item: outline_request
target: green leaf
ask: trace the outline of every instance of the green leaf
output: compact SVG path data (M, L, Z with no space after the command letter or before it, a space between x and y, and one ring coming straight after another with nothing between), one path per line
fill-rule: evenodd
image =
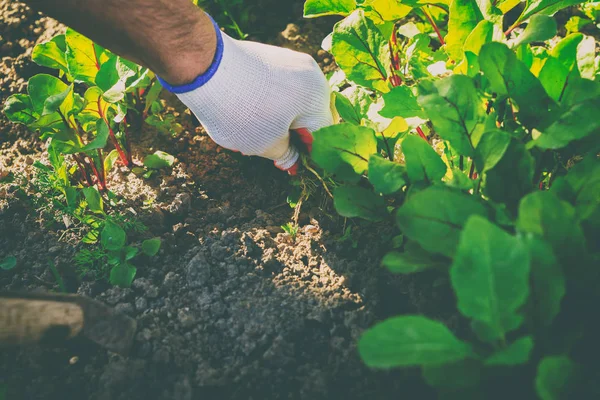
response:
M161 151L156 151L154 154L146 156L144 160L144 165L148 168L159 169L168 167L172 166L175 160L175 157L165 152Z
M332 40L332 53L335 57L337 63L344 72L349 80L363 86L385 92L389 91L386 68L380 60L388 49L387 42L375 24L365 17L364 11L360 9L355 11L349 16L335 25Z
M521 321L518 311L527 300L529 293L529 280L530 262L528 250L519 239L507 233L481 216L472 216L468 220L460 237L460 242L450 272L451 281L458 300L458 308L463 315L483 323L489 328L496 338L503 338L506 333L516 328Z
M503 157L511 142L511 136L506 132L499 130L492 130L484 133L476 147L474 159L479 172L482 173L494 168Z
M530 301L533 315L533 319L537 325L544 327L548 327L560 311L562 300L566 292L565 281L563 271L556 258L552 248L547 242L527 235L524 239L529 251L531 260L531 292Z
M94 230L89 231L84 237L83 236L82 243L89 244L93 244L97 243L98 239L99 239L100 233L99 231L94 229Z
M600 97L596 97L573 105L568 109L552 124L547 128L542 130L542 134L533 142L538 147L544 149L560 149L575 141L600 134L600 119L596 118L600 107Z
M115 103L122 100L124 98L127 87L127 83L128 79L136 75L136 66L125 60L117 56L113 56L101 66L95 78L95 83L104 92L102 96L104 100L110 103Z
M138 254L139 250L138 248L130 246L128 246L124 249L125 251L124 256L126 261L128 261L132 259Z
M478 138L483 128L486 111L482 99L477 91L473 79L464 75L454 75L427 85L419 85L419 104L424 108L431 120L437 134L444 139L448 141L459 154L471 157L474 152L473 141Z
M63 115L66 115L72 106L73 104L73 85L69 85L63 92L55 94L50 96L45 100L42 115L52 114L60 110L63 111ZM63 107L62 107L65 102L68 103Z
M114 266L111 270L109 279L111 284L121 287L125 288L129 288L135 277L137 270L135 267L130 264L126 263L119 263L118 265Z
M409 87L405 86L400 86L392 89L390 92L383 95L383 98L385 105L379 113L382 117L391 118L398 116L405 118L417 117L422 118L426 118L425 112L417 102L417 98Z
M31 78L28 83L28 92L34 112L42 116L44 113L44 108L47 99L52 96L64 93L69 87L61 80L53 76L46 74L38 74Z
M574 5L579 4L584 2L586 0L528 0L525 9L521 15L518 19L517 24L526 20L535 14L550 15L554 15L558 11L564 8Z
M516 340L507 347L496 352L485 360L485 365L512 365L525 364L529 360L530 354L533 348L534 344L533 338L530 336L526 336Z
M385 255L381 264L393 273L407 274L424 271L425 270L442 266L444 263L434 257L415 242L409 241L405 246L404 252L396 251L389 252Z
M557 27L555 19L550 16L540 14L532 16L527 26L515 42L515 47L521 45L533 42L542 42L552 38L556 35Z
M160 94L163 88L160 82L161 81L155 80L152 84L146 95L144 111L147 112L150 108L153 102L157 100L158 100Z
M473 197L454 190L445 188L441 186L431 186L410 196L407 200L399 209L397 213L397 222L403 233L411 239L416 241L427 251L453 257L459 241L461 231L468 218L473 215L487 216L487 212L484 206Z
M520 232L533 234L543 239L552 246L555 254L564 266L575 270L578 266L573 264L574 260L579 260L586 255L584 234L577 220L574 207L559 198L553 192L533 192L520 201L517 227Z
M328 15L341 15L346 16L357 8L356 0L307 0L304 5L304 17L309 18L318 17Z
M596 72L595 58L596 56L596 42L594 38L590 36L585 36L577 48L577 66L580 72L581 77L587 79L594 80Z
M350 218L359 217L371 221L379 221L383 219L388 215L385 203L383 197L368 189L356 186L337 186L333 192L335 210L342 216Z
M142 243L142 252L147 255L150 256L155 256L158 252L160 250L161 244L161 239L159 238L155 238L151 239L145 240Z
M354 125L350 123L344 123L323 128L313 133L314 138L312 156L313 160L322 168L328 172L335 174L341 179L356 182L359 178L368 168L368 160L371 155L377 152L377 142L374 131L370 128Z
M540 71L538 78L549 96L556 101L560 102L563 94L568 83L569 77L571 72L555 57L549 56Z
M5 270L12 270L17 264L17 259L13 256L6 256L0 263L0 269Z
M412 182L421 181L427 181L432 182L439 181L446 173L447 167L441 158L426 141L419 137L414 135L408 135L402 142L402 150L405 156L406 170L409 178Z
M543 400L559 400L564 399L570 382L574 377L576 370L576 365L566 356L549 356L542 359L538 365L537 374L535 380L535 386L537 395Z
M106 145L108 140L109 134L109 127L103 119L98 119L96 126L96 137L89 143L82 148L81 151L86 152L93 150L99 149L103 149Z
M5 114L10 121L25 124L31 124L39 118L39 114L34 111L33 108L30 97L26 94L14 94L5 101L3 110Z
M36 45L32 52L32 60L39 65L54 69L58 69L68 74L68 67L65 55L66 50L65 35L61 34L54 37L49 41Z
M358 349L361 356L366 365L372 368L389 368L398 366L437 365L463 360L473 354L470 345L457 339L448 328L441 323L421 316L402 316L391 318L376 325L364 333L358 344Z
M101 244L106 250L115 251L119 250L124 247L126 240L126 233L121 227L116 224L112 222L106 222L106 223L101 233Z
M405 178L406 172L404 167L395 162L390 161L377 154L373 154L369 159L369 164L368 168L369 180L373 185L376 191L385 195L394 193L401 189L406 183Z
M437 388L450 389L455 389L466 388L476 386L480 379L481 373L483 369L480 361L469 359L441 365L429 365L422 368L423 379L430 385Z
M445 38L446 46L446 51L451 59L457 61L462 60L464 56L463 46L470 33L474 30L478 23L484 19L476 0L452 0L450 7L448 25L448 33Z
M336 109L343 121L359 125L361 124L361 117L358 111L354 107L350 100L342 94L338 92L334 92L335 100L335 105Z
M113 167L115 162L119 159L119 155L117 150L115 149L114 149L105 157L104 162L104 169L105 173L108 173Z
M103 204L103 200L98 190L94 187L88 187L82 189L82 191L88 204L89 209L93 212L104 214Z
M533 178L535 161L531 155L519 141L512 139L502 158L497 162L495 166L486 172L484 192L493 201L506 204L511 211L517 210L518 203L523 197L534 189Z
M95 85L95 78L101 66L100 58L101 54L105 52L103 48L95 44L89 39L68 27L65 37L66 45L66 59L70 75L77 81L81 81L90 85Z
M481 69L489 81L491 90L497 94L498 101L507 97L512 98L519 108L519 119L527 128L543 127L553 120L557 107L556 103L548 96L540 82L507 46L501 43L493 42L484 45L480 51L479 60Z

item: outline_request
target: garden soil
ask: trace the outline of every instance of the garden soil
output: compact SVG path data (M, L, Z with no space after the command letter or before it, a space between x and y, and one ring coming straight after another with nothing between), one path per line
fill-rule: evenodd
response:
M400 313L424 313L454 325L454 301L446 283L427 276L401 278L390 275L379 264L389 247L394 225L365 225L337 218L325 193L316 192L302 207L299 230L295 238L280 228L294 217L286 201L291 179L266 160L239 156L215 146L176 98L163 93L167 106L183 126L183 132L175 136L160 134L146 126L134 134L134 160L160 149L176 156L175 167L144 180L124 168L112 170L109 187L127 201L116 208L137 218L150 229L133 240L160 236L163 245L157 257L136 259L137 277L130 289L117 288L87 275L81 278L73 267L73 254L80 248L77 231L48 220L35 210L31 199L37 195L18 182L35 181L33 162L44 161L45 144L21 127L11 124L0 114L0 235L0 259L12 254L19 262L13 271L0 271L0 290L59 291L59 285L49 265L55 265L67 291L95 298L136 319L139 325L130 357L110 353L88 342L76 341L63 348L2 349L0 353L0 397L3 389L7 400L63 398L105 400L168 399L433 399L432 392L422 383L419 370L371 371L362 364L355 346L362 332L379 320ZM11 0L0 0L0 104L11 94L24 91L27 78L44 70L30 61L32 47L65 28ZM335 67L331 57L319 47L332 21L301 21L301 4L295 1L287 11L294 25L283 18L277 34L273 33L269 42L311 53L327 71ZM345 224L354 225L352 239L342 239Z

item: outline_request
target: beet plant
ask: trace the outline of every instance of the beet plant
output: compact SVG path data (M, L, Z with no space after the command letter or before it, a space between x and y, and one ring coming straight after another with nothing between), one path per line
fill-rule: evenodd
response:
M71 29L33 48L32 60L41 66L56 70L54 75L44 73L33 76L28 82L27 93L16 94L8 98L4 106L4 112L11 121L25 125L30 129L40 133L40 138L47 142L47 156L50 166L36 161L37 181L33 184L44 198L40 208L51 210L55 217L63 221L67 229L73 226L83 227L85 234L82 240L84 244L94 245L109 231L118 232L120 238L126 238L125 228L126 222L122 217L106 212L105 203L114 206L118 201L115 194L108 190L106 175L117 162L134 169L129 131L139 128L144 119L156 124L160 121L162 130L168 129L160 115L149 115L153 110L159 113L161 108L157 101L161 86L151 71L114 54ZM95 251L95 261L101 260L111 267L107 274L113 284L129 286L135 274L135 268L128 262L138 253L123 243L120 249L102 240L101 252ZM149 168L159 168L172 164L173 157L163 152L149 156L145 165ZM76 260L88 260L85 256L90 250L86 249ZM88 265L95 263L79 262Z
M339 68L330 78L340 123L315 132L312 156L328 178L334 178L333 201L339 215L374 221L393 221L399 230L381 264L393 273L405 275L434 270L447 277L455 295L460 321L452 330L441 322L422 315L401 315L378 323L363 335L357 347L365 363L372 368L421 367L424 380L441 392L488 399L494 383L510 378L531 382L521 389L532 398L535 392L540 399L572 398L594 378L594 372L581 367L590 361L586 352L596 342L594 322L581 309L598 304L598 275L600 219L600 119L600 89L594 39L577 32L558 39L554 13L581 0L529 1L513 20L507 15L520 2L460 0L406 1L382 0L307 0L304 16L342 15L322 45L334 55Z

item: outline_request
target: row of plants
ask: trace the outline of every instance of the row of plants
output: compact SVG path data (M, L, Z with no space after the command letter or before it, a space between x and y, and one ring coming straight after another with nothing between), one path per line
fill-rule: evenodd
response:
M97 278L107 278L115 285L130 286L137 270L131 262L140 249L127 244L127 232L142 232L146 229L141 224L117 211L120 200L109 188L108 173L116 164L120 164L147 178L157 169L173 165L174 158L166 153L159 151L145 157L143 166L134 164L131 148L131 132L139 129L144 121L164 131L176 130L177 124L162 114L163 108L158 99L162 87L151 71L114 54L71 29L67 29L66 33L58 35L47 42L35 46L32 52L33 61L56 72L38 74L29 79L26 93L11 95L4 104L4 112L11 121L26 125L29 129L39 132L42 140L47 141L47 163L35 162L36 179L23 185L31 184L37 193L36 208L54 220L63 223L65 229L78 228L84 247L73 260L84 273L90 273ZM161 244L157 238L142 242L141 250L148 255L156 255Z
M400 315L379 323L364 333L357 347L365 363L372 368L421 367L424 380L445 395L458 393L469 398L493 398L492 388L506 388L506 379L530 383L515 390L524 395L543 399L590 398L596 371L585 366L594 365L594 321L582 308L598 305L598 268L600 257L600 120L596 117L600 106L599 62L594 38L577 32L558 38L555 12L582 2L578 0L538 0L520 4L518 0L307 0L304 16L343 15L322 46L333 54L340 69L330 77L340 123L314 132L312 159L321 167L339 215L371 221L394 221L399 235L389 238L390 249L381 263L394 274L412 274L434 270L447 277L453 290L461 323L450 329L440 321L421 315Z

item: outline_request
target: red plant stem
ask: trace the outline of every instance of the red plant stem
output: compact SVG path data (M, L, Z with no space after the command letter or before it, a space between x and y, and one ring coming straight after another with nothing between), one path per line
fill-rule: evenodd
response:
M73 154L73 157L78 165L78 167L83 177L87 183L90 188L94 184L88 173L86 167L85 169L85 165L77 154Z
M104 168L104 158L102 149L97 149L98 159L99 157L99 163L102 181L105 189L107 187L106 182L106 172Z
M543 190L543 181L540 181L539 186L539 190Z
M93 172L96 177L98 189L101 191L105 191L106 187L103 181L99 172L96 167L94 160L90 158L86 158L86 160L88 164L91 168Z
M472 161L469 174L469 178L471 179L475 179L474 176L475 163L473 159Z
M426 136L421 128L422 127L417 127L416 130L420 137L427 142L428 142L428 140Z
M429 22L435 31L442 46L444 46L445 42L437 25L435 22L424 7L423 8L422 10Z
M100 101L98 101L98 111L101 117L105 122L107 125L109 130L109 134L114 145L119 155L121 160L126 167L130 167L130 164L128 159L121 147L111 127L109 122L105 116L101 108Z
M123 125L125 141L125 147L127 154L127 156L129 163L133 164L133 162L130 143L126 117L124 117L123 121Z

